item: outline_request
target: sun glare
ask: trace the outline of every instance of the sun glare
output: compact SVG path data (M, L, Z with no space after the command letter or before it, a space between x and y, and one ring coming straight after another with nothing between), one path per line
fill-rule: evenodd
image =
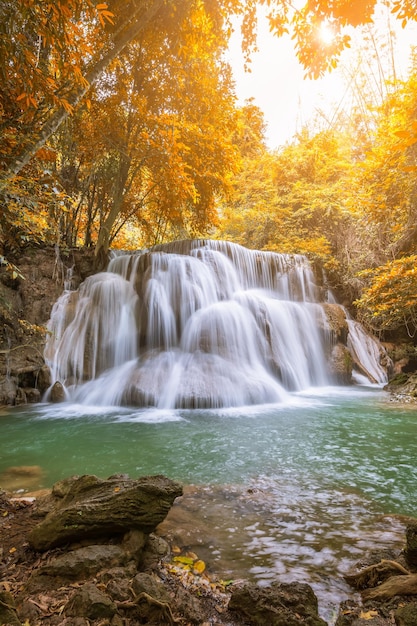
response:
M330 45L333 41L335 36L335 33L331 25L326 22L322 22L319 28L319 37L322 43L326 45Z

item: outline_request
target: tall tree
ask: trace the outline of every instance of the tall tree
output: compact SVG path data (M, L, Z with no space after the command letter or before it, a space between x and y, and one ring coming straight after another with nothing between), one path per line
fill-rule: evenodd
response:
M133 42L102 75L91 95L89 106L73 116L73 122L60 132L62 157L58 161L64 185L69 172L76 173L80 201L67 216L79 220L84 210L88 211L87 225L90 240L93 225L98 232L97 255L104 256L112 239L126 221L136 224L136 233L145 232L147 244L156 243L170 232L194 235L202 232L216 217L214 200L226 185L228 172L234 167L236 151L230 140L235 124L234 96L230 70L221 58L227 43L221 22L207 12L203 2L196 2L193 10L183 22L175 46L161 33L144 35ZM78 228L66 230L72 239ZM94 209L98 202L101 208Z

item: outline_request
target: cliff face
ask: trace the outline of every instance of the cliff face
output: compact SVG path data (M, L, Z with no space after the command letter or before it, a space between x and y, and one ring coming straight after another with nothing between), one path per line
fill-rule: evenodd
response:
M49 373L44 364L43 353L47 323L54 303L62 292L69 272L71 273L73 282L77 284L93 273L93 250L77 250L69 251L65 254L52 248L28 248L15 258L9 258L19 269L21 276L14 276L4 268L0 266L0 405L14 405L40 401L43 393L49 385Z

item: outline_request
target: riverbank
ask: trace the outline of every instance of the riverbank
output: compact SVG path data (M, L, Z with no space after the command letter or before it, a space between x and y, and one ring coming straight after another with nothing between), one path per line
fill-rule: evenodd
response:
M0 493L0 544L2 548L0 563L0 624L16 625L25 624L55 626L134 626L138 624L220 626L246 626L251 624L327 626L317 613L317 600L309 585L294 583L276 583L266 590L242 581L223 580L206 573L206 565L197 555L169 544L157 531L157 518L166 514L163 493L168 490L172 497L180 493L180 486L162 477L145 477L134 482L125 477L113 477L105 481L86 476L62 481L49 492L37 497L14 497ZM129 514L138 517L116 521L121 498L129 489ZM68 519L72 510L79 516L79 524L70 526L61 520ZM150 504L143 505L144 492ZM149 500L155 490L155 499ZM145 521L151 515L153 522ZM100 495L93 493L98 487ZM107 513L102 517L103 506Z
M243 579L231 580L209 572L206 563L196 554L169 541L169 524L157 525L142 536L139 530L128 530L129 522L122 533L109 531L109 515L106 519L106 534L98 530L99 522L94 518L95 532L88 531L88 518L93 514L90 503L86 509L82 500L65 494L69 484L74 493L79 493L78 479L67 479L54 486L53 490L34 496L19 497L0 492L0 624L39 626L135 626L140 624L218 626L324 626L328 623L337 626L415 626L417 613L416 524L410 521L404 543L406 550L386 549L363 555L354 571L347 578L352 586L352 597L341 604L337 617L328 622L319 617L320 608L310 586L296 582L276 582L260 587ZM58 511L54 501L66 498L73 510L77 508L83 527L69 534L66 525L55 528L50 522L47 534L34 531ZM111 491L116 495L135 482L123 477L109 479ZM80 482L99 483L100 490L106 481L83 476ZM59 504L58 515L68 516L68 508ZM94 496L91 500L101 508L100 499ZM107 507L108 495L101 495ZM64 542L59 539L62 532L66 534Z

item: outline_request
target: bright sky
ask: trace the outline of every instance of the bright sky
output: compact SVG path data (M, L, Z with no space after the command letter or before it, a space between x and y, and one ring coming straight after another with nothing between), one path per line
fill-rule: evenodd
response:
M311 121L320 110L329 120L337 107L348 100L347 83L343 77L344 73L342 69L335 70L319 80L304 79L304 70L296 58L292 42L289 36L278 38L269 33L267 21L260 16L258 23L258 42L259 52L252 56L251 73L244 72L239 31L233 35L230 47L230 59L236 83L236 91L240 104L253 96L256 105L263 111L267 125L267 142L270 148L274 149L288 141L307 123ZM399 24L396 40L395 61L397 68L404 76L408 67L410 44L417 45L417 23L411 23L404 32ZM341 56L341 66L352 66L354 45L351 50ZM397 25L396 21L392 18L392 24ZM321 114L321 121L326 122Z

